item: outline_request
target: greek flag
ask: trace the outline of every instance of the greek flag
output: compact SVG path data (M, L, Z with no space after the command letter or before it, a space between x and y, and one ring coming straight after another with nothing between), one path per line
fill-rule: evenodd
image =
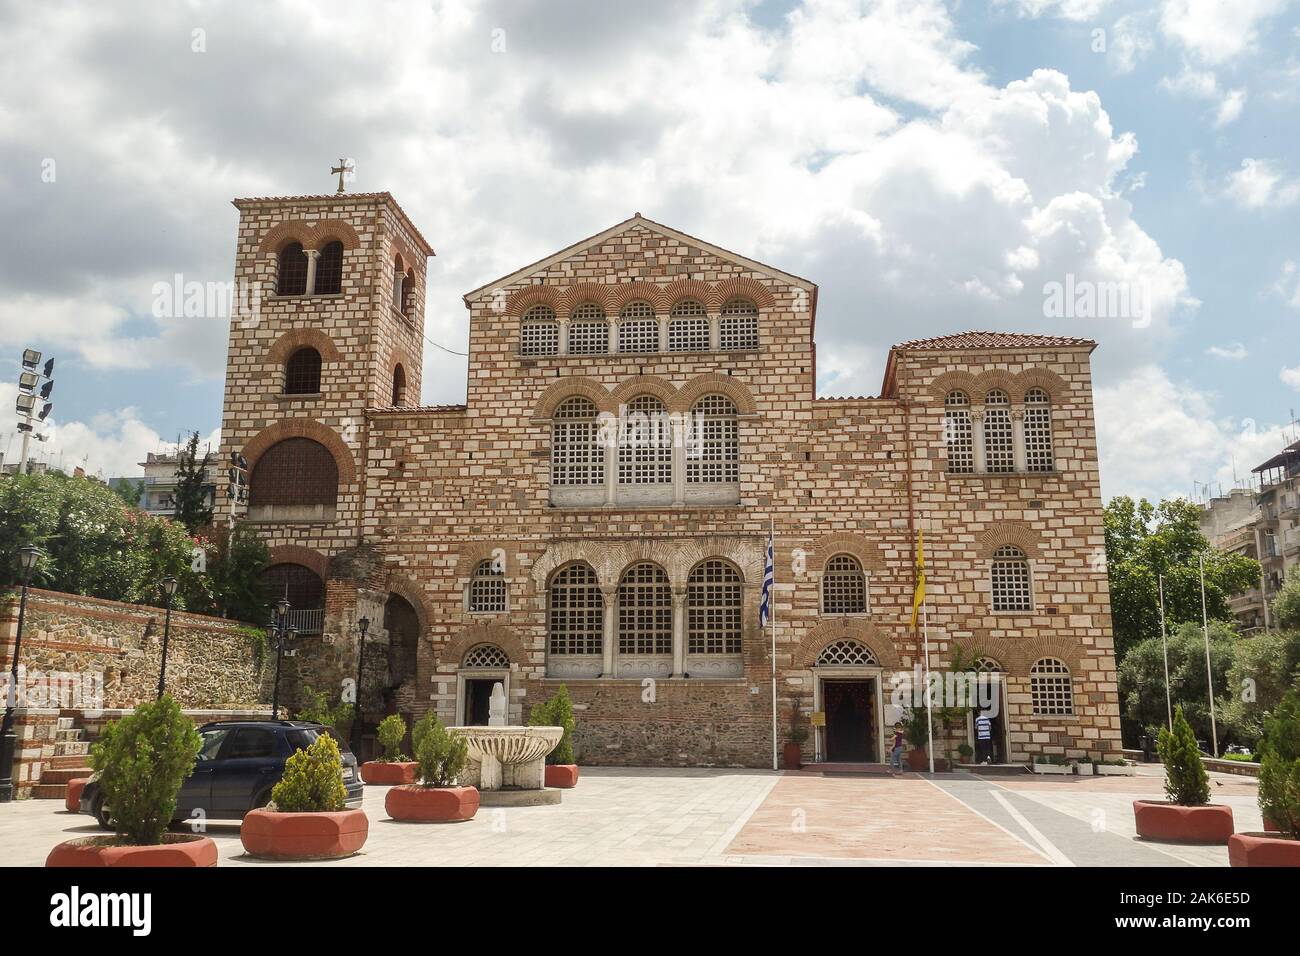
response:
M760 627L766 627L770 618L772 593L774 581L774 541L772 532L770 530L767 544L760 605Z

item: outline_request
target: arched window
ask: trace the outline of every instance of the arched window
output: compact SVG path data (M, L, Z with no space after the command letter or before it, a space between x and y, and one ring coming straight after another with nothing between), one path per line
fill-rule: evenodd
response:
M261 575L272 604L286 595L292 609L318 609L324 607L325 586L323 581L317 573L306 566L294 563L285 562L271 565L264 570Z
M997 660L987 656L980 656L974 661L973 668L978 673L999 673L1003 671L1003 668Z
M757 309L751 301L741 298L734 298L725 303L721 311L720 328L720 350L725 351L752 350L759 348L758 319Z
M292 353L284 366L283 394L318 394L321 390L321 366L322 360L319 352L313 347L302 347Z
M710 350L710 321L702 304L697 301L688 299L677 303L673 306L670 313L668 347L670 352L701 352Z
M504 613L507 609L507 589L503 571L494 560L482 560L476 567L470 579L467 596L467 610L472 613Z
M1032 712L1034 716L1069 716L1073 714L1073 705L1072 682L1069 668L1057 658L1042 658L1034 664L1030 672Z
M1046 391L1040 388L1032 388L1026 392L1023 426L1026 461L1026 470L1030 472L1050 472L1054 470L1054 458L1052 428L1052 417L1050 399Z
M587 302L579 305L572 311L569 329L568 354L603 354L609 352L609 325L603 308L595 303Z
M602 485L604 481L604 449L599 445L596 405L587 398L573 397L562 402L555 412L552 422L551 479L553 485Z
M687 587L687 653L694 655L739 655L742 650L742 580L738 571L729 563L721 560L708 560L698 565L689 575Z
M395 407L401 406L405 403L406 395L406 375L403 366L399 363L394 366L392 381L391 404Z
M282 296L301 295L306 294L307 258L301 243L293 242L287 245L279 252L276 294Z
M629 567L621 579L618 590L618 649L620 654L643 656L672 655L672 621L673 613L670 584L666 573L657 565L650 562L642 562Z
M321 248L317 264L314 293L321 295L341 293L343 253L343 244L339 241L331 241Z
M672 483L672 438L666 409L662 401L653 396L646 395L634 398L627 403L620 425L618 440L618 483L626 485L667 484Z
M990 570L991 580L992 610L997 611L1032 611L1032 592L1029 565L1025 553L1013 545L1003 545L994 552Z
M1015 467L1012 428L1009 399L1005 391L994 389L988 392L985 398L984 419L984 436L986 469L987 473L1012 473Z
M829 644L818 656L815 666L877 666L878 662L871 650L859 642L851 639L842 639Z
M548 646L550 655L602 655L604 601L595 572L586 563L574 563L561 568L553 575L548 588Z
M464 656L460 665L461 669L508 669L510 665L509 658L501 648L495 645L485 643L474 646Z
M553 308L544 304L538 304L527 310L523 317L521 326L520 355L556 355L559 350L559 327Z
M948 393L945 399L945 437L947 450L948 472L958 474L972 473L974 469L974 459L970 403L966 394L958 389Z
M299 437L282 440L271 447L254 463L249 481L249 509L266 507L323 506L334 507L338 492L338 465L329 450L314 440Z
M738 483L738 440L737 411L733 402L725 396L715 394L702 397L692 407L686 438L686 479L688 483Z
M861 614L867 612L867 599L865 577L862 566L856 557L846 554L838 554L827 560L822 578L822 613L828 615L841 614Z
M618 329L618 351L622 353L644 353L657 352L659 348L659 327L653 308L648 302L636 301L627 304L621 311Z
M413 287L413 276L410 271L405 268L400 256L395 256L394 263L392 301L392 308L396 311L409 317L410 313L411 295Z

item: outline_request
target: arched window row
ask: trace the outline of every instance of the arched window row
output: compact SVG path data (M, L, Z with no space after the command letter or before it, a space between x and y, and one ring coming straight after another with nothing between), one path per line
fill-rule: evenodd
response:
M336 240L325 243L320 249L305 250L301 242L290 242L280 250L277 263L276 294L280 296L333 295L342 293L343 256L344 247L342 242Z
M650 302L638 299L623 306L616 315L609 315L603 306L595 302L583 302L575 306L567 317L558 316L550 305L537 304L527 310L520 321L519 354L526 357L542 356L754 351L760 347L759 311L752 301L737 296L725 302L719 310L711 314L698 299L685 299L673 304L667 312L658 312Z
M1014 407L1007 392L999 388L989 389L982 397L982 404L976 407L967 393L960 390L949 391L944 400L944 434L949 474L988 474L1051 473L1056 470L1053 441L1051 399L1045 389L1035 387L1026 390L1023 405Z

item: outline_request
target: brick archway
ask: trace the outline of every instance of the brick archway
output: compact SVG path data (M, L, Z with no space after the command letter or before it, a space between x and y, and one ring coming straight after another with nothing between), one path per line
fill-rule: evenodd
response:
M328 578L329 558L320 551L302 546L301 545L276 545L270 549L270 558L268 566L278 564L295 564L309 568L324 581Z
M1083 658L1083 649L1077 640L1062 636L1044 636L1015 646L1010 656L1010 660L1002 660L1003 665L1011 675L1019 677L1028 677L1032 666L1039 660L1045 658L1057 658L1069 666L1071 678L1080 678Z
M334 430L312 419L288 419L266 427L244 445L242 452L248 463L248 474L252 475L256 467L257 460L271 447L281 441L290 438L307 438L317 442L326 448L334 458L338 468L338 477L340 484L353 482L357 473L353 453Z
M558 379L542 393L534 410L534 419L543 420L551 418L560 404L566 399L576 396L585 397L594 403L598 411L605 410L609 402L609 392L595 379L579 376Z
M303 347L312 347L318 352L324 362L342 362L342 356L332 339L320 330L312 328L297 328L283 333L267 351L264 361L268 365L282 366L294 352Z
M794 653L793 658L796 667L807 669L813 667L820 653L829 645L840 640L855 640L871 651L882 668L888 670L901 667L900 657L893 641L875 625L868 621L851 619L836 619L824 622L808 631Z
M277 253L287 244L294 241L300 242L305 250L320 249L330 241L339 241L347 251L360 248L360 239L354 227L344 220L322 220L312 223L305 220L292 220L279 223L268 230L258 245L259 252Z
M388 593L401 597L414 609L419 624L421 636L428 635L433 616L422 588L406 575L390 571L385 584Z
M540 284L527 286L512 293L505 302L505 315L516 318L521 316L532 306L540 304L547 305L558 315L564 314L561 292L554 286Z
M980 548L980 556L990 558L995 550L1004 545L1012 545L1018 548L1030 559L1037 560L1042 556L1038 532L1027 523L1015 520L999 522L993 525L979 536Z
M521 667L530 663L529 655L522 641L512 629L503 625L481 623L468 626L453 637L437 654L438 670L443 671L454 671L459 668L466 652L478 644L491 644L500 648L506 655L513 666Z

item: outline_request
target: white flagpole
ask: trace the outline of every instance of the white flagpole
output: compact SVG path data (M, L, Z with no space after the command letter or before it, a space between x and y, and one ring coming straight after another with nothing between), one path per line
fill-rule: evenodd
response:
M1203 627L1207 672L1207 682L1209 698L1209 710L1212 730L1213 754L1215 758L1219 758L1219 750L1217 740L1217 726L1214 703L1214 694L1209 639L1204 576L1204 556L1202 552L1199 556L1200 583L1203 620Z
M933 734L932 723L932 684L930 678L930 660L928 642L928 616L927 599L923 599L922 604L923 639L924 647L927 723L927 749L929 760L929 773L934 774Z
M775 569L776 565L775 554L774 517L769 517L769 541L772 553L772 585L769 594L769 602L768 613L771 632L771 685L772 707L772 763L774 771L778 769L778 734L776 640L775 609L776 600L775 585Z
M1163 574L1158 577L1159 584L1160 616L1164 665L1164 676L1166 688L1168 722L1171 733L1173 729L1172 718L1172 703L1168 664L1167 641L1167 634L1163 588Z

